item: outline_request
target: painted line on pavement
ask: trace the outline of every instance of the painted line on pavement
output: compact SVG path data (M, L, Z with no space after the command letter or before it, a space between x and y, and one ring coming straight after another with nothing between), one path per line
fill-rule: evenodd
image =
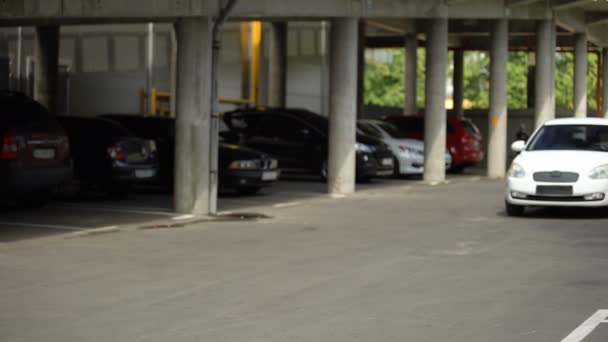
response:
M608 310L599 310L595 313L571 333L560 342L581 342L597 328L601 324L608 323Z

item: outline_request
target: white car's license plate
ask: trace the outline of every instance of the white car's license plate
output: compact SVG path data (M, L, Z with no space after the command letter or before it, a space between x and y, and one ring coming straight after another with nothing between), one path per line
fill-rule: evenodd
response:
M153 170L136 170L135 173L136 178L150 178L154 176L155 175L155 171Z
M382 160L382 165L385 166L393 166L393 159L391 158L385 158L383 159Z
M278 172L276 171L264 171L262 175L262 180L265 181L277 180L278 176Z
M394 171L392 170L386 170L382 171L379 171L375 174L378 176L389 176L393 175Z
M46 160L55 158L55 150L53 149L34 149L33 153L33 157L37 159L44 159Z

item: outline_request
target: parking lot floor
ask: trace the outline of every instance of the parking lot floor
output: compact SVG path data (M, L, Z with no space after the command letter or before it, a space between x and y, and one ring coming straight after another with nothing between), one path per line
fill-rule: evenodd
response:
M608 325L598 318L608 310L608 212L604 210L534 210L526 218L507 218L503 212L502 181L466 180L438 186L380 186L345 199L320 198L316 200L268 208L268 220L208 222L163 229L116 230L101 234L6 241L0 244L0 333L4 341L427 341L608 341ZM595 317L596 329L577 329L582 323Z

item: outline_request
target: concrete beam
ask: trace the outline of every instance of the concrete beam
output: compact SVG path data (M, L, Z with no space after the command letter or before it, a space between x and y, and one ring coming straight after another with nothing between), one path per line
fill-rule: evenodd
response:
M585 4L591 2L588 0L553 0L552 7L555 10L561 10L574 8L580 5Z
M532 4L537 3L545 0L509 0L507 4L507 6L511 7L511 8L524 6L528 6Z
M297 1L273 0L250 0L239 2L234 10L234 20L269 19L313 19L343 17L376 18L431 18L442 17L461 18L502 18L508 15L512 19L535 19L546 18L548 13L546 4L535 2L528 6L518 6L509 12L505 4L505 0L452 0L448 4L443 0L376 0L372 1L352 0L319 0ZM132 0L128 1L114 0L2 0L0 4L0 17L3 25L10 26L34 24L38 20L55 21L62 24L68 23L79 24L104 22L155 21L173 20L179 17L217 16L219 4L218 0Z
M608 23L608 12L596 12L592 13L586 13L585 21L587 26L596 25L607 23Z

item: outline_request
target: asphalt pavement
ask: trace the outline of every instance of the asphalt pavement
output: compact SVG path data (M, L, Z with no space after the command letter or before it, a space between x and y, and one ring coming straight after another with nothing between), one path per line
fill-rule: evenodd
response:
M169 228L109 230L105 233L64 237L60 234L20 239L5 239L0 245L0 331L1 341L429 341L485 342L490 341L608 341L608 286L608 210L533 210L527 218L507 218L503 211L502 182L464 178L446 185L428 186L414 182L372 187L350 198L333 199L320 195L274 203L265 208L268 219L207 222ZM101 220L98 225L112 224Z

